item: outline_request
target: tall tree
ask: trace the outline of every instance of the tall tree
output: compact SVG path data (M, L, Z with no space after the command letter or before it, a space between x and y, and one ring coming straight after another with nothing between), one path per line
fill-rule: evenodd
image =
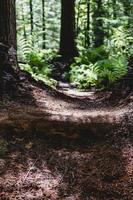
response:
M60 44L60 53L63 58L73 58L77 53L77 51L75 41L75 0L61 0L61 27Z
M33 17L33 0L30 0L29 4L30 2L29 6L30 4L30 18L31 32L31 36L33 33L34 24Z
M12 61L14 66L16 66L17 65L16 60L16 50L17 46L16 39L16 19L15 4L15 0L0 0L0 66L3 67L4 67L5 64L7 64L7 62ZM12 59L8 59L9 55L8 55L9 53L11 57L12 55Z
M7 92L15 91L14 86L14 82L18 76L16 76L18 73L17 63L16 50L16 21L15 4L15 0L0 0L0 93L1 97L3 95L3 91L9 91ZM12 88L13 90L10 89ZM13 89L12 87L13 85Z
M46 46L45 45L46 34L45 33L45 0L42 0L42 27L43 37L43 41L42 46L44 50Z
M124 11L124 15L128 17L128 19L127 28L130 28L132 24L132 20L133 6L133 2L132 4L131 0L123 0L122 3L123 3Z
M104 17L103 1L104 0L95 0L95 4L93 5L95 5L93 18L94 22L93 21L94 27L94 43L95 47L99 47L99 46L103 45L104 41L104 32L103 21L102 17Z
M89 34L90 26L90 0L87 0L87 34L86 41L87 47L90 46L90 38Z
M113 0L112 2L113 8L113 18L116 19L117 17L117 7L116 9L117 4L117 0Z
M23 35L26 40L27 35L26 32L25 21L24 10L23 1L21 5L22 5L22 13L23 27Z
M79 0L77 3L77 13L76 26L76 34L77 38L80 31L78 30L80 30L79 26L80 16L80 12L81 0Z

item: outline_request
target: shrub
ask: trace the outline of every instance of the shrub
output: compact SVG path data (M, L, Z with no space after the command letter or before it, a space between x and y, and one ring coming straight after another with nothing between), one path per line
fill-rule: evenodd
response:
M112 32L110 37L105 43L105 45L98 48L91 48L87 50L83 49L80 53L79 57L76 57L74 62L71 66L70 78L72 82L75 82L78 86L80 88L89 88L93 86L100 88L106 87L110 87L112 84L120 79L127 73L128 67L128 59L133 56L133 40L132 33L131 33L123 26L118 26L120 27L110 29Z
M75 58L75 62L71 66L71 73L70 71L71 77L71 81L76 83L78 86L78 88L85 89L93 87L100 88L110 87L112 84L124 76L127 72L127 67L128 63L125 55L113 55L109 56L109 54L101 47L102 48L94 49L90 49L86 52L77 58Z
M28 48L28 45L22 41L23 45L22 50L23 48L23 53L21 59L22 62L25 62L25 64L20 63L19 65L22 71L23 70L29 72L32 76L34 78L37 80L41 80L47 84L53 86L51 85L56 85L56 81L55 81L50 78L51 76L52 71L52 67L50 63L50 59L51 61L56 55L56 51L50 50L41 50L32 48Z

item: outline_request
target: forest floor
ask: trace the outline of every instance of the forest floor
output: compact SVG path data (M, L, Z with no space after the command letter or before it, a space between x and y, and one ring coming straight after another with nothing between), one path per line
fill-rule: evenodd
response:
M0 103L0 128L1 136L0 141L3 145L5 150L0 149L1 158L0 159L0 200L7 200L23 199L28 200L105 200L133 200L133 139L132 134L133 114L133 103L132 92L123 91L122 96L118 91L114 93L110 92L99 92L81 93L70 90L66 92L61 90L57 90L46 88L42 86L38 88L36 84L26 84L21 89L21 94L14 100L6 98ZM58 130L64 131L69 137L63 137L63 134L58 134ZM75 131L80 132L80 137L75 137ZM104 132L100 131L102 125ZM92 124L91 133L89 129ZM51 131L54 135L48 133Z
M46 137L44 136L40 138L34 135L27 137L13 134L7 141L8 151L5 158L0 160L0 167L1 171L0 178L0 200L13 200L17 199L34 200L100 200L133 200L133 141L127 137L118 137L94 139L89 139L83 138L79 140L70 140L60 137L55 136L51 137Z

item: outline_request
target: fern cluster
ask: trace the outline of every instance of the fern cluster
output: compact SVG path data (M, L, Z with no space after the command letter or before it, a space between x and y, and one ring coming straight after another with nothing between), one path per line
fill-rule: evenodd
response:
M21 40L17 43L19 44L18 49L18 58L20 63L19 65L22 71L23 70L28 72L37 80L41 80L48 84L49 85L55 85L56 83L57 82L51 79L52 67L49 61L54 57L56 56L56 51L50 50L43 50L36 48L35 49L32 45L32 42L24 40L25 39L19 39Z
M112 84L124 76L127 72L127 67L128 63L125 55L118 54L110 56L104 48L105 47L102 47L98 48L94 48L90 49L76 58L74 64L71 65L71 81L76 83L77 84L79 88L84 89L93 87L100 88L110 87Z
M120 26L116 28L112 28L112 34L110 40L109 39L106 45L106 49L110 54L111 55L115 54L124 55L128 57L132 56L133 54L133 37L131 32L126 29L122 26Z
M113 83L120 79L127 73L128 69L128 60L132 55L133 57L133 38L131 33L126 29L122 26L120 26L116 28L112 28L112 33L110 38L105 44L105 45L98 48L90 48L87 50L82 50L80 53L79 57L75 57L75 61L71 66L71 81L76 83L77 84L79 88L89 88L94 86L100 88L106 87L110 87Z

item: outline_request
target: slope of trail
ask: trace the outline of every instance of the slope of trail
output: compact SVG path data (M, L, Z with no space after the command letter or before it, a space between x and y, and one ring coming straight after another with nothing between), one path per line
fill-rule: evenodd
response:
M96 133L99 128L101 133L111 129L116 126L120 126L123 121L127 120L128 116L132 116L132 109L129 109L129 106L118 107L113 105L110 105L106 99L111 93L107 93L106 96L99 98L93 93L85 93L76 92L69 94L61 90L51 90L39 88L35 85L28 85L28 94L24 91L22 96L18 98L18 96L15 101L6 101L0 105L0 126L4 128L9 127L19 131L27 131L32 132L33 130L37 132L50 132L56 134L60 134L64 135L66 133L71 136L75 134L74 138L80 133L84 133L91 132Z
M133 139L132 135L133 129L133 107L132 98L130 94L125 105L125 99L122 100L123 104L117 104L119 107L113 104L109 104L106 96L111 94L101 95L101 98L97 98L94 93L89 93L85 95L78 92L66 94L66 91L58 90L60 91L39 88L35 85L25 85L25 91L22 87L21 95L12 100L7 98L3 99L0 105L0 154L6 154L0 161L0 200L11 199L38 200L128 200L132 200L133 194Z

